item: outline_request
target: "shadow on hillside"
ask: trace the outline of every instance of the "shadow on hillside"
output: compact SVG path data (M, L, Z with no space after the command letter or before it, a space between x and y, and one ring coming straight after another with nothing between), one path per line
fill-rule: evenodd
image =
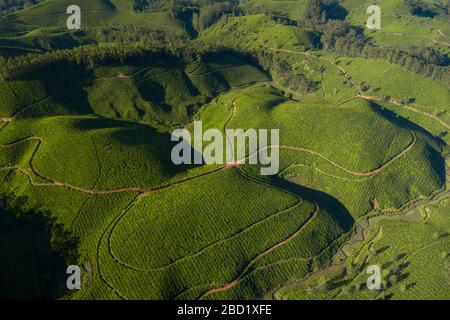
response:
M438 148L444 148L446 144L441 138L432 135L431 133L420 126L397 114L381 106L374 102L370 102L369 105L375 112L383 117L392 123L402 128L422 134L435 143L440 147ZM427 153L426 156L427 156L431 164L433 170L438 174L441 185L444 185L446 180L446 169L445 160L442 156L439 151L434 148L428 143L426 149Z
M55 63L47 68L38 68L21 76L20 79L27 80L37 80L43 82L47 95L51 96L52 103L58 106L56 110L65 109L67 114L72 114L76 115L85 114L92 114L93 111L88 101L87 94L83 86L85 79L93 79L93 72L87 68L74 64L59 62L61 63Z
M166 98L166 94L165 89L161 84L157 82L152 79L148 78L136 84L139 93L144 100L149 101L155 103L164 103Z
M52 96L55 101L63 106L70 112L77 114L90 114L94 113L88 101L87 94L83 86L83 81L86 79L92 79L94 76L92 70L91 70L75 65L69 67L53 68L51 72L45 80L47 87L52 89L48 91L51 92Z
M91 130L114 129L119 129L112 132L109 130L104 134L109 136L124 145L141 147L144 152L148 153L149 157L149 164L156 159L162 165L159 169L164 171L165 177L170 177L196 167L203 165L204 161L200 164L187 164L175 165L172 159L172 149L180 143L177 141L172 141L170 134L160 132L149 126L141 124L116 120L92 118L88 119L78 120L73 123L74 128L78 130ZM185 142L181 141L185 151L191 154L191 160L196 154L202 159L202 155L193 149L191 145ZM121 152L122 148L118 148L116 152ZM98 154L102 155L103 151L100 149ZM107 145L107 149L111 149L111 145ZM102 134L99 131L99 136Z
M47 213L37 211L23 210L26 199L0 196L0 294L0 300L21 299L56 299L66 292L66 268L77 261L77 239L70 234Z
M354 224L354 220L344 206L336 199L320 191L307 188L293 183L278 177L268 177L264 181L269 183L276 187L295 193L300 197L312 203L317 203L320 208L328 212L334 219L337 225L341 228L343 233L350 231ZM160 291L161 295L165 295L165 299L173 299L176 295L181 293L178 290L182 289L184 285L180 281L175 267L170 274L166 274L161 278L160 285L162 289ZM255 285L253 293L257 297L262 296L263 293L260 287L256 286ZM248 261L244 261L243 263L242 271L247 265ZM245 251L245 246L237 249L238 250ZM245 252L240 253L245 257Z
M327 18L335 20L345 20L348 14L348 11L338 3L337 3L327 6L326 10L327 14Z
M318 190L308 188L301 185L296 184L284 179L277 176L271 176L269 179L270 183L280 188L288 190L309 201L313 203L317 203L321 209L323 209L330 213L335 218L340 228L341 227L344 232L348 232L354 224L354 220L350 213L340 201L330 195Z
M424 135L433 140L441 146L445 146L446 143L440 138L432 135L430 132L418 125L405 118L378 104L372 101L369 101L369 104L372 110L386 119L392 123L402 128L413 131L416 131Z

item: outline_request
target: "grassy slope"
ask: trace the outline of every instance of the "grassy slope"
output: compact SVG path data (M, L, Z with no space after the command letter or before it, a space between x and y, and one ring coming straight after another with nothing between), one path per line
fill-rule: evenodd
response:
M229 289L210 294L206 298L249 298L260 297L286 281L300 278L311 272L328 265L334 253L347 237L354 218L373 209L379 210L396 207L420 195L427 195L443 186L441 143L411 122L391 115L377 105L359 99L340 103L356 95L357 90L328 56L306 55L272 50L278 59L286 59L293 68L322 82L323 88L298 102L286 100L277 89L265 86L236 90L222 96L202 109L198 116L205 121L205 127L281 128L282 144L319 152L331 162L311 153L285 150L281 152L283 175L298 184L277 178L261 181L254 179L259 168L246 166L203 175L210 168L202 167L180 172L165 159L170 148L166 135L148 126L95 117L91 114L136 121L138 107L156 107L156 103L143 102L142 91L150 92L155 82L168 89L167 100L175 106L190 98L189 83L206 95L213 96L232 87L264 80L262 75L246 65L237 67L233 59L215 59L170 72L164 64L139 72L148 65L98 69L74 79L111 78L94 80L89 86L62 87L68 96L58 95L24 110L0 132L1 143L5 144L29 136L41 136L43 141L36 154L37 140L25 141L0 149L2 189L28 197L28 206L49 210L81 239L82 264L86 275L84 287L74 298L195 298L212 288L219 288L235 279L240 280ZM264 46L248 32L256 32L264 44L269 48L301 51L308 46L308 38L291 28L274 24L262 16L229 19L227 25L219 24L201 35L207 41L220 41L241 48L264 50ZM36 81L2 84L2 116L9 116L52 93L55 88ZM414 96L402 97L411 90L385 85L380 76L374 78L373 86L400 99L411 98L438 106L447 101L444 88L428 81L426 91L414 86ZM137 196L140 191L129 190L108 194L90 194L85 191L131 187L153 188L182 180L168 189ZM371 61L354 60L348 67L357 84L365 80L351 65L369 66ZM404 83L411 81L401 69L391 69ZM52 180L47 181L31 170L29 161L32 157L37 170ZM24 174L6 167L18 166L32 177L33 186ZM368 173L382 166L382 171L361 178L356 173ZM384 169L384 164L399 154L403 155ZM27 88L32 84L36 94L28 95ZM393 226L390 234L407 229ZM269 31L277 27L277 37L271 37ZM137 76L114 78L119 73L130 76L137 72ZM145 254L135 255L134 248L138 248ZM413 276L421 278L420 266ZM232 113L233 99L236 103L236 113ZM272 247L284 240L289 240L278 247ZM178 230L167 235L163 230ZM250 71L256 75L244 79ZM115 97L105 103L105 96ZM427 92L436 92L437 99Z
M81 24L82 30L76 32L67 30L66 23L68 16L66 12L67 6L74 4L68 0L47 0L35 6L21 10L6 17L0 21L0 48L2 53L8 55L39 51L46 51L59 48L68 48L85 43L119 41L133 36L133 29L138 28L150 31L156 30L174 34L186 34L183 23L173 18L167 12L147 13L136 13L130 10L128 3L122 1L96 0L84 0L76 2L81 10ZM128 30L119 30L126 25Z
M147 126L99 118L92 115L94 108L87 103L84 111L71 104L77 101L82 105L86 102L81 94L74 100L69 97L51 95L48 99L37 99L52 94L56 87L49 88L45 81L36 85L36 92L41 92L40 96L28 98L20 94L5 96L4 116L15 116L1 131L2 191L9 191L28 198L27 206L50 211L81 239L82 263L89 277L85 280L90 289L81 292L78 298L115 298L107 287L112 283L125 297L174 298L180 293L192 298L209 288L226 282L236 276L244 263L298 230L302 223L310 219L315 207L313 203L289 192L252 181L231 169L223 173L216 173L154 193L148 193L131 211L122 211L139 191L132 191L139 187L152 188L171 184L203 174L211 168L199 168L181 172L183 168L173 167L167 157L170 150L169 137ZM235 66L236 60L226 58L221 60L207 60L202 64L190 68L198 84L204 74L219 74L236 86L264 79L248 77L254 70L245 65ZM349 230L351 218L335 221L331 210L321 209L320 219L309 224L326 225L316 249L305 247L312 260L328 243ZM260 292L239 291L235 293L249 297L262 294L281 281L304 275L309 269L278 274L271 285L262 287ZM161 216L156 229L154 224L141 224L139 216L161 214L163 204L170 205L166 212L181 218L176 220ZM133 246L144 246L142 250L153 254L147 256L131 256L118 245L124 238ZM94 74L105 78L117 73L135 72L136 68L125 67L114 70L95 69ZM17 93L26 92L27 81L3 84L5 92L14 84ZM164 239L156 230L180 228L172 239ZM183 261L166 270L152 271L151 267L170 263L173 259ZM222 211L211 208L204 210L204 198L209 191L211 199ZM118 257L133 266L149 268L145 274L116 261ZM246 71L246 78L238 77L229 71L241 68ZM139 297L129 283L145 285ZM209 233L204 233L198 213L203 215L204 223L210 225ZM211 220L210 210L215 211L220 219ZM149 232L155 234L151 242L144 240ZM192 270L197 270L196 276L180 276L187 272L192 275ZM248 202L250 195L258 195L258 199ZM254 283L261 281L265 277L255 276ZM272 230L270 237L264 232L268 227ZM234 186L239 186L239 191L229 192ZM223 229L223 221L229 221L227 229ZM190 217L189 212L195 213L195 223ZM270 200L268 204L259 207L260 202ZM177 221L186 221L181 225L171 225ZM190 257L193 253L201 251L202 255ZM122 281L117 276L117 271L123 274ZM167 243L165 247L160 247L162 239ZM189 238L193 233L198 234L195 239ZM248 247L243 250L242 243L247 243ZM223 270L215 275L212 270ZM230 262L223 266L224 258ZM159 250L160 254L154 255L154 250ZM177 199L178 203L167 199ZM106 190L114 193L101 193ZM204 261L211 261L208 266ZM114 79L119 82L125 79Z
M382 220L372 223L367 242L360 243L352 253L348 262L337 270L321 278L317 277L296 286L281 290L277 294L278 298L287 299L321 299L326 298L349 299L449 299L448 287L449 277L449 255L448 251L449 233L448 212L450 203L447 197L409 212L404 222L393 217L394 221ZM367 277L365 272L366 266L375 264L381 266L383 291L368 291L365 284Z
M338 107L327 105L322 102L311 100L298 103L286 100L280 96L278 91L264 86L239 91L225 96L216 103L206 106L202 111L202 120L212 127L222 128L224 123L223 114L231 115L231 101L235 100L236 110L228 124L228 128L280 128L280 145L291 147L302 148L300 152L295 150L281 149L281 175L293 179L298 183L325 191L340 200L354 216L359 216L371 210L375 200L381 208L390 208L397 207L420 195L427 195L438 189L442 188L444 179L442 175L444 168L443 160L439 155L442 145L424 131L404 119L399 119L382 110L380 106L361 100L353 100ZM390 161L404 152L404 155L391 163ZM307 151L318 153L325 158L318 157ZM405 170L414 174L405 176ZM377 168L383 168L378 173Z
M285 14L292 19L297 19L301 17L305 9L306 5L306 0L250 0L245 3L241 4L243 8L264 8Z
M187 122L191 116L202 104L226 90L255 83L268 81L267 76L257 68L240 59L229 56L210 55L203 61L198 61L189 66L177 61L152 57L145 61L137 61L132 65L110 65L93 69L80 69L76 71L59 67L55 70L46 72L45 76L0 83L1 102L0 113L1 117L20 116L36 116L50 112L54 114L96 114L103 117L169 126ZM35 106L32 104L46 98L49 99Z
M447 24L440 22L435 19L426 18L410 15L403 3L403 0L392 0L378 3L382 11L382 30L372 31L367 30L366 33L374 39L376 43L387 46L396 45L404 46L417 45L432 47L446 53L449 53L449 44L450 28ZM368 7L373 4L373 1L365 0L344 0L342 5L348 12L347 20L355 25L364 26L369 15L365 13Z

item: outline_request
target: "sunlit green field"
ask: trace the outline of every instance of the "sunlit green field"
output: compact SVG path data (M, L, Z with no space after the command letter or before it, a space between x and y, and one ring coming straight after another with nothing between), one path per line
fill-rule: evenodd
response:
M118 0L79 1L83 16L81 32L65 30L67 0L46 0L37 5L0 16L0 63L31 60L18 75L0 74L0 194L16 199L18 211L42 213L75 239L72 244L79 254L75 263L82 268L82 290L64 292L56 298L71 299L449 299L449 236L448 161L450 88L445 83L384 60L345 56L320 46L321 34L316 30L295 25L309 8L306 1L249 0L239 3L239 13L223 15L204 29L195 29L192 16L182 18L171 11L135 12L130 1ZM261 176L261 164L254 165L242 160L231 163L176 165L172 159L174 129L185 128L193 134L194 121L202 121L203 131L210 129L279 130L279 143L268 142L267 150L279 149L279 170L275 176ZM9 216L0 222L1 239L0 277L16 289L0 292L0 296L41 298L46 285L36 272L42 258L33 241L46 233L30 223L24 233ZM449 27L444 21L409 14L401 0L383 3L383 30L362 32L377 46L426 46L448 56ZM152 52L142 49L134 58L110 60L106 56L86 62L80 56L70 61L55 55L53 64L23 53L48 52L90 44L123 50L127 44L138 50L145 34L159 35L168 41L158 44L166 50ZM363 26L369 0L344 0L332 11L353 26ZM382 290L368 291L366 268L378 264L382 270ZM192 152L203 152L192 142L188 149ZM3 219L12 210L0 207ZM302 83L294 88L286 79Z

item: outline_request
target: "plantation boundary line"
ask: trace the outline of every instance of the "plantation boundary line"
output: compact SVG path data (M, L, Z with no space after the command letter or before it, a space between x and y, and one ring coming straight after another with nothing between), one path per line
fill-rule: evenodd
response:
M397 32L380 32L383 34L398 36L413 37L417 37L426 39L432 41L437 44L442 44L450 47L450 43L445 42L434 39L428 36L423 35L405 34Z
M418 110L408 105L404 105L397 101L398 100L389 99L391 100L385 102L391 103L395 105L410 111L415 112L430 118L438 122L442 125L447 129L450 130L450 125L446 123L442 120L436 116L423 111ZM385 101L383 98L375 96L367 96L361 93L357 96L359 97L366 100L371 101Z
M328 267L321 269L306 276L298 280L293 281L282 287L273 291L271 295L274 300L275 298L275 294L280 290L291 287L299 286L313 278L325 274L333 273L348 260L349 251L353 250L356 243L365 241L371 229L375 224L373 220L381 221L384 220L397 220L409 222L409 216L413 214L414 211L421 207L429 205L437 201L438 202L448 198L450 194L450 190L443 189L445 190L428 198L420 198L414 199L403 205L400 209L396 210L396 214L385 213L389 210L381 210L382 215L368 216L361 217L360 222L355 220L356 231L351 238L344 243L341 247L341 252L345 255L345 259L338 263L334 262ZM368 225L362 226L361 221L365 221ZM450 168L447 168L447 174L450 170Z
M96 180L93 186L94 190L95 189L102 176L102 165L101 161L95 142L95 141L91 136L91 140L93 145L99 168ZM75 216L72 221L68 229L71 230L85 208L87 203L92 199L88 196L80 208Z
M326 251L328 247L326 245L321 251L314 256L306 257L298 257L282 259L263 265L254 269L253 269L252 273L248 273L240 279L242 280L248 277L253 273L257 271L265 270L265 269L278 265L288 263L295 261L306 261L310 264L314 259L318 257ZM339 236L332 240L333 243L343 237L347 236L348 232ZM277 288L271 290L271 292L275 292L279 289L284 287L284 285L282 285ZM310 276L310 275L315 272L309 272L302 278L306 278ZM267 297L271 297L274 301L276 297L272 297L272 295L273 294L266 294Z
M36 169L31 160L30 161L30 165L33 173L42 178L53 182L54 187L63 187L77 191L93 195L105 195L117 193L132 192L137 192L146 194L159 192L163 190L171 188L185 182L213 173L224 170L228 166L221 166L213 170L200 174L196 176L187 178L161 187L150 189L135 187L121 188L117 189L105 190L96 190L88 189L57 181L49 177L42 174ZM39 141L43 141L40 138Z
M7 147L26 140L37 140L38 143L34 151L29 163L33 173L41 178L46 179L53 183L47 184L40 184L38 185L53 186L61 186L70 188L74 189L78 191L86 192L90 194L97 194L97 192L103 192L85 189L73 186L56 181L39 173L32 163L32 161L40 146L43 141L40 137L32 136L32 137L25 138L7 145L2 145L2 147ZM238 275L240 278L245 275L248 269L258 258L266 255L278 247L284 244L288 241L292 239L301 230L297 230L297 232L290 237L268 249L256 257L254 261L250 261L247 267L244 268L241 274ZM154 190L136 189L124 189L105 191L107 195L112 192L126 192L122 190L139 192L139 195L148 194L146 193L154 192L159 189ZM225 290L234 286L239 282L230 282L225 288L213 289L214 292ZM233 100L233 108L231 117L228 120L225 125L225 128L230 120L234 117L236 109L236 104ZM408 148L412 148L412 143L409 147L404 150L400 154L396 156L393 160L401 156L408 151ZM180 184L185 181L181 181L169 186L163 187L164 189ZM229 166L223 166L214 171L222 170L231 167ZM19 171L25 174L30 178L31 178L21 167ZM122 297L112 286L108 284L117 294L123 298L123 294ZM119 220L114 221L112 225L116 226ZM201 176L197 176L186 180L191 180ZM289 146L283 146L289 148L296 148ZM112 234L113 229L111 229L110 234ZM37 184L32 182L32 184L37 185ZM379 168L378 171L383 170ZM268 146L269 148L274 146ZM211 172L207 173L204 174L213 173Z
M327 176L337 179L350 182L359 182L366 181L371 178L370 177L366 177L358 179L359 178L353 179L352 179L335 175L321 170L320 168L311 166L304 164L293 164L288 166L279 173L282 174L290 169L300 167L308 168L324 175Z
M288 49L279 49L268 46L261 41L255 33L249 33L256 37L257 41L265 48L272 51L302 55L307 57L311 57L319 59L325 60L340 70L343 74L351 83L355 88L359 87L354 83L352 79L348 77L348 73L345 68L342 67L331 61L331 59L325 59L327 58L312 55L306 52L290 50ZM421 114L434 120L438 122L442 125L447 129L450 130L450 125L446 123L438 117L433 115L416 109L410 106L405 106L393 99L390 99L390 101L386 101L402 107L408 110ZM359 91L357 96L344 101L337 105L341 105L355 98L361 98L370 101L385 101L382 98L374 96L365 96L362 91L357 90ZM449 46L450 46L450 43L444 43Z
M126 75L120 73L114 76L110 77L103 77L93 78L94 81L108 80L119 79L128 79L132 78L141 73L153 67L153 65L148 65L130 74Z
M108 242L108 248L112 254L110 243L111 238L116 227L120 222L120 221L134 206L143 196L156 191L163 190L202 176L208 174L229 168L229 166L224 166L219 169L191 178L178 182L166 187L162 187L162 189L139 189L125 188L115 190L118 192L139 192L135 199L124 209L123 215L115 218L105 231L100 240L98 249L100 248L103 236L109 234L107 242ZM95 191L95 187L91 190L93 193L85 192L90 189L84 189L57 181L45 176L41 176L35 167L32 161L40 146L43 141L42 138L36 137L31 137L24 140L37 140L39 141L32 155L29 165L34 174L35 174L41 178L54 182L44 185L51 186L72 188L77 191L88 193L93 195L98 193L93 192L111 192L109 191ZM254 258L243 270L241 275L238 275L237 279L227 285L225 290L234 286L246 275L247 271L256 260L268 254L277 248L294 238L301 230L300 229L286 239L278 243L264 251ZM267 146L266 149L277 147L297 151L306 152L323 159L327 161L334 166L351 174L352 172L334 163L326 158L321 154L312 150L300 148L300 150L296 147L283 145L279 146ZM413 132L413 142L397 155L382 166L387 166L389 163L394 161L402 156L412 148L416 142L416 137ZM16 169L28 176L30 182L34 185L31 177L23 168L17 167ZM233 100L233 106L232 115L225 124L225 127L234 116L236 109L236 104ZM382 172L383 168L378 168L373 170L377 172L370 174L373 175ZM98 251L97 262L100 273L100 258L99 260L100 251ZM10 118L3 118L7 124L13 119ZM239 168L236 169L241 175L246 174ZM113 291L120 296L116 289L108 284ZM222 291L221 288L210 290L215 292ZM363 175L371 172L367 172L365 173L358 173ZM5 147L5 144L0 147ZM417 110L415 111L421 113L421 112ZM236 284L232 283L238 281ZM204 294L207 295L209 291ZM312 214L315 215L316 211ZM129 191L123 191L125 190L131 190ZM5 125L2 129L7 126ZM308 220L306 224L310 221ZM274 216L272 215L268 217Z
M52 97L52 94L41 99L23 107L13 112L11 115L4 117L1 118L4 123L8 124L14 120L19 114L31 108L32 107L48 100Z
M271 51L286 53L294 54L298 55L302 55L306 57L313 58L326 61L338 69L342 72L344 76L348 77L348 74L346 70L342 67L338 65L329 59L319 56L313 55L307 52L303 51L298 51L286 49L277 48L271 47L263 43L256 33L251 32L250 34L254 36L259 43L265 48ZM352 85L356 88L358 87L356 85L351 78L349 79L348 79Z
M195 66L193 70L186 72L186 74L188 77L195 72L200 69L203 65L202 61L201 63L200 61L197 66Z
M249 230L254 228L267 221L277 217L294 209L303 203L303 199L300 198L295 194L287 190L279 188L270 184L266 184L268 186L293 196L299 201L290 206L272 214L268 215L260 220L254 222L243 228L239 231L229 236L211 243L197 251L184 256L175 260L168 264L161 266L149 268L142 268L134 266L123 261L119 259L112 249L110 242L113 235L114 230L118 224L115 225L108 239L109 243L110 251L112 257L120 264L126 267L134 270L143 272L158 271L163 270L179 263L190 258L196 257L200 255L205 251L211 248L224 243L237 237L245 233ZM255 183L260 184L260 182L254 180L251 182ZM238 170L241 176L243 175Z
M329 159L320 153L316 151L307 148L297 147L286 145L269 145L264 147L249 155L242 159L236 161L237 166L238 165L255 156L263 150L267 150L273 148L285 149L307 153L320 158L331 164L333 166L345 172L355 176L362 177L367 177L375 175L380 173L388 166L400 158L412 149L417 142L417 138L414 132L411 132L413 138L409 145L403 150L395 156L378 167L369 171L365 172L356 172L343 167L332 160ZM224 131L225 131L230 121L235 117L237 109L237 105L236 101L240 98L235 98L232 103L232 113L230 117L224 125ZM227 134L230 145L233 145L233 143Z
M332 160L327 158L318 152L310 149L300 147L296 147L285 145L281 145L275 146L273 145L262 148L256 152L249 156L243 159L238 161L238 164L247 159L254 156L262 150L265 150L273 148L277 148L291 150L300 152L307 153L320 158L324 160L333 166L345 172L354 176L363 177L369 177L380 173L388 166L403 156L413 148L417 140L416 135L412 132L413 139L407 147L395 156L378 167L372 170L365 172L356 172L345 168L341 166Z
M246 276L249 269L258 259L268 254L277 248L282 246L297 236L319 211L320 209L316 203L314 212L302 223L298 229L284 240L277 243L267 249L256 256L248 262L245 263L242 267L241 272L236 275L229 283L222 287L208 290L199 297L198 296L197 300L201 300L209 295L219 292L227 290L239 284L241 279ZM246 173L238 167L235 169L244 177L252 181L272 187L274 187L278 189L293 195L299 200L299 203L303 202L303 199L298 195L294 193L289 190L278 187L271 184L267 182L252 176ZM233 102L233 108L237 107L234 100Z
M244 263L237 275L229 282L225 285L221 287L208 290L199 297L198 296L197 300L201 300L212 294L220 292L225 291L239 284L242 277L245 276L250 268L256 261L289 242L297 236L310 222L320 211L320 207L316 204L314 204L315 208L310 214L308 218L302 222L300 226L296 228L294 232L289 235L285 239L274 244ZM271 185L267 183L249 175L238 168L237 171L244 177L248 179L253 181L257 181L265 185ZM301 203L303 200L300 196L294 193L299 200ZM285 190L289 192L291 191Z
M432 27L432 29L437 31L440 35L445 37L449 39L450 39L450 36L448 36L445 34L439 29Z
M34 139L39 141L29 162L29 165L34 174L39 177L48 181L52 182L54 187L63 187L77 191L93 195L103 195L127 192L134 192L151 193L160 191L177 185L185 181L191 180L196 177L189 178L164 186L158 188L150 189L135 187L130 187L108 190L94 190L81 187L58 181L39 172L33 163L34 158L44 139L36 136L32 136L21 140L27 140ZM352 175L364 177L374 175L381 172L391 163L406 154L416 143L416 137L413 132L413 142L405 149L393 158L382 165L380 167L367 172L357 172L344 168L332 160L327 158L318 152L310 149L285 145L273 146L274 145L267 146L259 150L255 153L237 161L238 162L234 163L238 165L244 161L251 158L261 151L276 147L281 149L285 149L308 153L323 159L332 165ZM232 103L232 113L230 117L224 124L224 131L229 123L235 116L237 109L236 98ZM51 97L46 97L23 108L13 114L12 119L20 113L29 108L50 98ZM220 167L210 172L220 171L231 166L228 164ZM30 176L27 174L32 184L35 184ZM227 137L231 146L233 144L228 136ZM0 146L5 147L11 146L11 144L7 145L0 145ZM197 177L200 177L206 173L203 173ZM21 141L17 141L12 143L13 144ZM20 172L24 172L22 169Z
M233 65L222 67L212 70L201 73L195 74L193 72L188 74L190 75L188 76L202 76L216 73L222 71L232 69L239 67L246 66L245 64L240 64L242 65Z
M107 190L97 190L84 188L66 183L58 181L39 172L33 164L33 160L43 140L42 138L35 136L24 138L9 144L0 144L0 148L6 148L24 141L34 140L39 141L29 161L29 165L33 173L40 178L49 181L51 186L56 187L62 187L73 190L92 195L105 195L117 193L134 192L145 193L143 194L155 193L163 190L168 189L194 179L229 168L227 165L223 165L210 171L202 173L196 176L190 177L161 187L150 189L135 187L123 188ZM27 173L26 175L30 178L32 184L36 186L40 185L33 181L31 176ZM19 171L25 173L24 169L15 166L10 168L19 169Z
M111 290L123 300L126 300L126 297L105 279L101 271L100 262L100 253L102 244L104 237L107 233L110 228L118 218L119 217L129 211L140 198L142 194L137 194L125 207L118 216L114 217L103 232L102 233L99 240L97 244L97 250L96 255L97 255L96 259L96 263L99 274L101 281L107 285Z

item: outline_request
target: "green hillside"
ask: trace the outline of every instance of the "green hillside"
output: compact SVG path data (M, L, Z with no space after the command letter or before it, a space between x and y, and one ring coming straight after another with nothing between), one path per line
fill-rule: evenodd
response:
M393 0L382 4L382 30L366 30L367 8L373 1L361 0L328 1L322 0L160 1L88 0L78 1L82 14L81 30L68 31L66 7L74 3L64 0L45 0L21 10L19 4L9 5L0 16L0 253L0 300L13 298L94 300L175 299L183 300L302 299L449 299L449 190L450 71L448 5L440 0L425 1L416 6L405 0ZM233 161L211 164L205 159L195 164L174 164L175 129L184 128L195 137L195 121L201 121L203 133L213 128L225 138L217 151L228 143L227 130L278 130L280 139L259 143L254 153L243 131L237 136L245 141L245 157L239 158L235 149ZM263 164L248 161L264 150L273 155L279 150L279 167L276 175L262 176ZM81 290L65 290L65 268L72 263L82 268ZM368 265L382 268L382 289L373 292L366 287ZM188 152L198 155L207 149L192 141L184 141Z
M406 214L385 219L375 216L367 223L365 233L367 238L367 242L356 244L360 249L357 254L353 254L345 265L335 267L329 275L312 277L311 280L293 285L276 293L277 298L286 299L387 299L448 299L446 292L448 277L449 258L448 251L448 219L447 215L449 202L447 196L443 195L428 205L414 205L407 209ZM370 292L365 289L365 266L373 263L383 263L385 280L382 284L384 292Z
M186 30L182 21L173 18L166 12L140 13L132 11L127 1L93 0L85 0L76 2L81 10L81 30L69 31L66 26L66 21L69 16L65 11L74 2L63 0L45 0L39 4L7 15L0 19L0 52L8 56L25 53L44 52L56 49L69 48L84 44L117 41L128 41L140 38L143 33L161 32L173 35L186 35Z

